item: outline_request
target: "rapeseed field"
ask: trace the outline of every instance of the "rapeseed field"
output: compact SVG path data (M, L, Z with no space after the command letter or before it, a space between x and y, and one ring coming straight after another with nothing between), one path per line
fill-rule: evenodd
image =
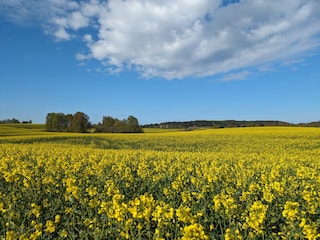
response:
M180 239L184 240L193 239L307 239L311 240L320 239L320 128L276 127L217 129L190 131L151 132L143 134L79 134L63 133L0 137L0 239Z

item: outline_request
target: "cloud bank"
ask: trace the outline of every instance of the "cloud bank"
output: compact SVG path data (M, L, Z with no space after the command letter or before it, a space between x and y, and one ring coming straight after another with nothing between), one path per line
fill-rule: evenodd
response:
M0 0L0 13L15 22L23 21L27 19L40 22L46 33L52 35L58 40L72 41L73 37L82 37L85 49L82 53L75 53L76 58L80 61L98 60L111 72L120 72L124 70L131 70L139 72L145 78L159 77L169 79L210 76L218 74L238 71L241 76L248 75L247 68L258 67L267 63L281 63L294 58L298 58L318 47L320 43L320 0L245 0L235 1L201 0L197 1L191 0L108 0L85 0L81 1L67 0L10 0ZM224 80L230 80L237 75Z

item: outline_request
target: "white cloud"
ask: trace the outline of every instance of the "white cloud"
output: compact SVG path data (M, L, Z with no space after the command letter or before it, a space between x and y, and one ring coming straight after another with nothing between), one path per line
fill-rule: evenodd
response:
M220 79L220 81L227 82L229 81L242 80L246 79L250 74L250 72L245 70L245 71L238 72L236 73L228 74Z
M60 28L54 32L54 36L55 36L57 40L70 40L71 37L69 33L68 34L64 28Z
M84 61L89 59L90 57L88 59L88 56L84 54L80 53L77 53L75 56L75 58L79 61Z
M87 27L89 23L88 19L80 12L72 12L68 19L68 24L73 30L77 30L84 27Z
M85 34L83 37L83 41L84 41L90 44L91 43L93 42L92 35L88 34Z
M75 55L78 60L98 59L110 72L118 72L125 69L133 69L145 77L179 78L215 75L219 73L227 73L251 67L258 67L289 61L296 58L301 59L305 53L319 47L320 23L320 0L287 0L269 1L257 0L223 1L201 0L197 1L189 0L179 0L175 1L167 0L128 0L124 1L116 0L103 1L99 0L76 1L72 0L50 0L46 1L34 0L25 1L21 0L0 0L0 11L12 19L16 16L35 18L43 22L47 31L60 40L69 40L82 29L81 36L87 49L88 55L81 53ZM232 80L237 78L236 74L226 75L226 80ZM240 78L248 71L238 73Z

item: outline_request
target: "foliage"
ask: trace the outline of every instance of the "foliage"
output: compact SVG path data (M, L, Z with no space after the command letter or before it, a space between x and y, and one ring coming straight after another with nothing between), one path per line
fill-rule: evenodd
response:
M0 239L179 239L318 239L320 227L320 177L320 129L312 128L284 128L253 128L205 130L188 132L184 131L126 135L120 134L76 134L54 133L44 136L1 137L6 141L0 141Z
M46 131L53 132L73 132L82 133L86 132L91 124L89 121L89 117L83 112L78 112L73 115L72 114L56 113L47 113L45 128L46 126ZM129 116L127 119L121 120L109 116L107 117L104 116L102 123L95 125L95 132L102 133L139 133L144 132L142 128L139 124L138 119L133 116Z
M116 118L113 118L109 116L104 116L103 119L102 123L97 125L97 127L96 132L105 133L139 133L143 132L143 130L140 126L138 120L138 119L133 116L130 116L126 119L122 120L122 121Z
M0 120L0 124L21 124L19 123L26 124L32 124L32 120L24 121L21 122L17 119L14 118L10 119Z
M219 121L215 120L210 121L206 120L195 120L197 121L175 122L165 122L158 124L148 124L143 126L143 127L148 128L157 128L178 129L185 129L206 128L226 128L241 127L274 126L292 126L293 124L287 122L279 121L268 121L264 120L258 121L247 121L227 120L223 120Z
M45 126L47 131L56 132L79 132L79 133L87 131L89 122L89 117L85 114L82 112L78 112L73 115L72 114L56 113L48 113L46 118L46 122Z
M12 119L8 119L2 120L1 119L0 124L10 124L15 123L19 123L21 122L17 119L13 118Z
M83 133L87 131L89 122L89 117L85 114L82 112L78 112L73 115L71 123L71 131L74 132Z

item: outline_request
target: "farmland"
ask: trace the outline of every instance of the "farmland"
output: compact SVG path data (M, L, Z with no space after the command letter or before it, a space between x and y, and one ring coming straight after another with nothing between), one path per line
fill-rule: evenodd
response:
M46 133L41 130L41 126L28 128L0 125L0 239L184 239L315 239L320 238L320 135L320 128L276 127L268 127L225 129L211 129L192 131L147 131L143 134L106 134Z

